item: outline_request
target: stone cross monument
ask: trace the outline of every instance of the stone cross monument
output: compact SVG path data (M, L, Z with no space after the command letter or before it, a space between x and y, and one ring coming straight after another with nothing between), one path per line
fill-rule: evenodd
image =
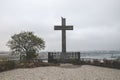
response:
M66 19L65 18L61 18L62 20L62 25L60 26L58 25L54 26L54 30L62 30L62 53L66 53L66 30L73 30L73 26L69 25L70 26L66 26Z
M62 32L62 52L48 52L48 62L51 63L73 63L74 60L76 62L74 63L79 63L80 59L80 52L66 52L66 30L73 30L73 26L69 25L66 25L66 19L65 18L61 18L62 20L62 25L56 25L54 26L54 30L61 30Z

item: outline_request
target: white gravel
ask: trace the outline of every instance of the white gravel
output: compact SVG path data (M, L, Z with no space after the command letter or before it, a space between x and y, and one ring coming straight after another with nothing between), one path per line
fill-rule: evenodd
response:
M62 65L61 67L40 67L36 68L24 69L16 69L8 71L2 72L0 74L0 80L120 80L120 70L116 69L105 68L92 66L87 65L81 66L70 66L72 65L66 66Z

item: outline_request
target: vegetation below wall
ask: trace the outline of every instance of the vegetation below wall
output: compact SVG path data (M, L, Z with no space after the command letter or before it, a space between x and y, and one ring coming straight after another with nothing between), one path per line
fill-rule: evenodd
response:
M38 67L53 66L58 66L60 65L59 61L57 64L57 62L53 63L47 63L40 61L24 61L20 62L10 61L0 61L0 72L13 69L20 68L33 68ZM113 68L120 69L120 61L118 60L103 60L105 61L101 63L100 61L96 59L97 60L93 60L93 62L89 61L79 61L79 62L75 60L71 60L71 64L78 65L91 65L105 67Z
M14 69L16 65L15 62L11 61L0 61L0 73L2 71Z
M40 61L41 62L37 61L26 61L22 62L8 61L0 61L0 72L9 70L19 68L30 68L41 67L45 66L43 67L48 66L59 66L59 64L49 63L42 62Z

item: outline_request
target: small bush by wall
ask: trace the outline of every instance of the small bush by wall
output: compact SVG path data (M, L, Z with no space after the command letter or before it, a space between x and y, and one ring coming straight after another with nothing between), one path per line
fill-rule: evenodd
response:
M15 67L15 62L11 61L1 61L0 64L0 72L2 71L11 70L9 69L14 69Z

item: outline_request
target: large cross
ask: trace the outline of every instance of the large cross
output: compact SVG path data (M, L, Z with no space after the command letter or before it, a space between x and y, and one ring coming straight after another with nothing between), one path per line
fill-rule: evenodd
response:
M56 25L58 26L54 26L54 30L62 30L62 53L66 53L66 30L73 30L73 26L69 25L70 26L66 26L66 19L65 18L61 18L62 20L62 26Z

